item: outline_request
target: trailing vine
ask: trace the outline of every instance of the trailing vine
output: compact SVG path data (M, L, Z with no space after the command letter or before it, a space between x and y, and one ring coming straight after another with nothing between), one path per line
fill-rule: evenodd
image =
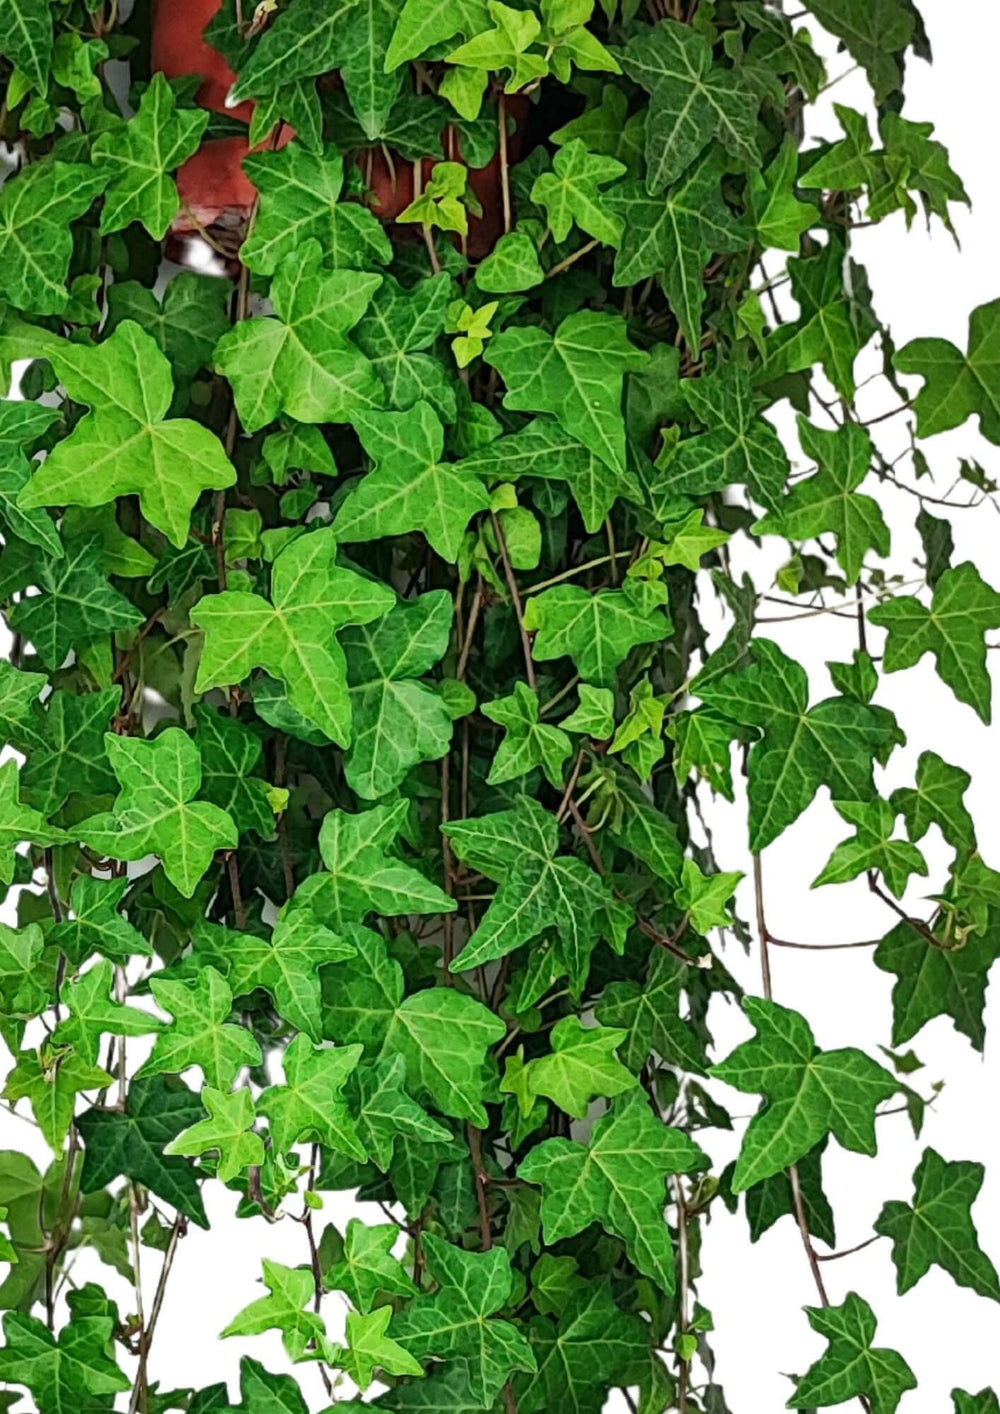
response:
M924 444L972 417L1000 445L999 301L973 311L967 349L925 337L896 349L850 246L859 224L950 220L967 195L930 125L903 113L905 68L931 50L912 0L810 0L794 20L763 0L226 0L168 44L169 7L101 0L0 0L0 129L7 172L0 197L0 599L11 647L0 667L0 719L13 754L0 768L0 1032L9 1052L2 1099L53 1151L44 1173L18 1148L0 1153L1 1379L45 1413L236 1408L236 1391L195 1381L156 1335L177 1263L198 1263L208 1184L262 1250L264 1295L235 1292L209 1267L227 1339L278 1330L302 1380L244 1356L238 1408L596 1414L614 1391L641 1414L754 1408L755 1394L717 1381L710 1312L699 1301L702 1229L721 1205L744 1211L754 1240L778 1221L797 1226L817 1299L807 1318L827 1347L789 1382L789 1408L918 1408L906 1353L879 1347L871 1305L822 1266L837 1251L822 1165L830 1143L875 1158L879 1116L904 1105L918 1133L926 1104L907 1043L942 1014L981 1051L986 977L1000 947L1000 876L979 855L965 771L927 750L912 785L885 794L878 783L907 726L876 701L882 679L932 655L944 689L988 723L987 633L1000 627L1000 595L954 547ZM908 1192L885 1205L873 1231L905 1294L934 1264L997 1301L1000 1281L972 1226L981 1164L926 1147ZM846 833L814 883L871 890L885 911L885 936L828 943L773 935L766 906L767 851L820 795ZM872 948L872 966L896 978L879 1054L817 1047L809 1021L772 994L772 949ZM856 622L857 646L816 702L805 669L767 635L770 621L833 615ZM805 143L802 114L838 76L818 55L821 31L869 79L878 121L838 105L841 140ZM709 796L746 803L756 917L736 915L737 871L715 853L701 808ZM909 496L924 552L917 571L896 559L884 508L896 489ZM865 422L856 407L856 360L880 345L885 409ZM760 1100L720 1172L698 1141L734 1125L733 1089ZM380 1204L384 1222L324 1220L331 1193ZM752 1038L720 1056L712 1019L739 1006ZM745 996L725 960L739 946L757 950L761 985ZM277 1222L302 1226L297 1266L266 1255ZM744 570L769 536L789 545L776 580ZM888 460L876 426L894 417L912 428L906 455ZM798 415L795 465L767 414L787 402ZM955 1414L997 1414L996 1395L955 1390ZM108 1287L72 1276L84 1248L109 1267ZM953 858L935 878L920 845L934 829ZM981 467L960 472L978 503L995 493Z

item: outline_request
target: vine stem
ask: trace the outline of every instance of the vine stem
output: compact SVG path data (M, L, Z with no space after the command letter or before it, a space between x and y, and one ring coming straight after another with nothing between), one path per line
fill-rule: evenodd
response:
M507 112L506 95L501 92L498 103L498 127L499 157L504 233L508 234L512 228L512 213L510 185L507 125Z
M130 1406L131 1414L139 1405L145 1414L148 1402L147 1365L148 1359L148 1334L145 1321L142 1286L138 1216L138 1199L134 1183L129 1183L130 1225L132 1244L133 1275L137 1317L139 1324L138 1342L139 1348L139 1363Z
M673 1181L678 1217L678 1242L680 1263L678 1305L678 1334L681 1338L687 1333L689 1321L688 1290L690 1277L690 1260L688 1234L688 1213L680 1176L674 1176ZM688 1414L688 1389L690 1374L690 1365L686 1356L682 1356L679 1363L678 1378L678 1414Z
M150 1350L164 1300L167 1283L172 1270L179 1240L186 1232L186 1219L179 1213L175 1219L161 1269L150 1313L149 1322L145 1330L145 1338L140 1347L140 1363L130 1401L128 1414L136 1414L141 1394L146 1384L146 1372Z
M500 552L506 578L518 624L524 658L527 681L532 690L537 690L537 681L532 654L530 637L524 623L523 606L510 558L503 530L496 512L491 510L491 519Z

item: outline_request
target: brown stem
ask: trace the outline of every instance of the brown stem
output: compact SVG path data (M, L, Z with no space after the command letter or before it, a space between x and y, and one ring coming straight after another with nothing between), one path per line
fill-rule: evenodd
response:
M550 279L562 273L600 244L597 239L592 239L577 250L547 271L545 278Z
M537 690L537 682L532 655L530 638L524 623L522 602L511 563L505 538L499 519L495 512L491 511L491 518L502 560L506 579L518 623L525 663L527 681L532 690Z
M506 96L501 92L498 103L498 126L499 156L504 233L510 233L512 226L512 216L509 171Z
M178 1214L173 1225L153 1300L148 1324L145 1329L144 1338L140 1337L140 1364L130 1401L128 1414L136 1414L141 1393L146 1387L146 1371L150 1350L164 1300L166 1287L173 1265L179 1238L186 1233L187 1223L183 1215Z
M688 1327L688 1290L690 1275L688 1232L688 1214L680 1176L673 1178L678 1217L678 1240L680 1264L677 1327L679 1336L686 1334ZM687 1359L681 1356L678 1373L678 1414L687 1414L690 1367Z

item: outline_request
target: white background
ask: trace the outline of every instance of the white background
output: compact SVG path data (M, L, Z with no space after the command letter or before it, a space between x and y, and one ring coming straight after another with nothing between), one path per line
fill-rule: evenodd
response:
M909 62L905 117L933 121L973 199L973 212L956 211L961 252L937 223L929 236L919 223L907 234L902 214L854 235L853 254L868 270L878 312L900 345L918 335L947 337L964 348L969 311L1000 293L997 254L1000 207L996 179L1000 8L977 0L922 0L936 63ZM792 1389L784 1372L802 1372L823 1348L800 1310L817 1299L795 1225L785 1218L751 1248L742 1212L731 1218L719 1205L707 1229L698 1295L715 1316L718 1374L734 1414L769 1414L782 1408ZM918 1143L903 1114L880 1120L877 1162L829 1147L824 1180L835 1209L840 1248L865 1240L885 1199L911 1197L910 1177L926 1141L948 1158L985 1161L987 1181L974 1211L983 1246L1000 1263L1000 1173L996 1095L1000 1073L994 1047L981 1059L945 1018L938 1018L911 1043L925 1064L914 1083L947 1082ZM210 1183L205 1190L212 1231L191 1230L179 1250L150 1364L150 1375L168 1387L228 1380L234 1399L239 1355L250 1352L274 1370L289 1368L277 1334L219 1342L217 1332L256 1293L262 1255L295 1265L307 1261L305 1234L298 1223L236 1223L233 1195ZM878 1343L898 1348L915 1370L920 1388L903 1399L902 1414L948 1414L950 1389L1000 1385L1000 1311L935 1269L912 1291L897 1299L887 1241L824 1267L832 1302L856 1289L879 1316ZM882 936L895 920L863 883L809 889L834 844L848 833L823 795L763 857L769 926L779 936L820 943ZM968 798L987 863L1000 868L1000 811L997 807L997 736L949 694L926 658L919 668L884 679L877 700L898 713L910 738L879 781L881 793L911 782L918 754L929 745L974 775ZM870 951L797 952L772 950L775 998L806 1013L822 1047L889 1044L891 977L874 968ZM857 642L853 623L830 615L763 629L809 668L817 697L829 692L824 660L847 660ZM933 494L945 495L962 456L975 456L990 475L1000 477L1000 454L968 426L923 444L936 478ZM996 513L989 507L951 513L959 561L969 558L1000 588ZM892 569L907 574L920 548L912 527L918 502L898 490L876 490L893 531ZM709 814L720 868L748 870L743 801L718 803ZM838 137L832 100L865 108L866 86L855 73L833 88L808 119L812 137ZM720 1002L712 1019L720 1057L750 1032L739 1011ZM43 1164L47 1155L33 1128L0 1113L0 1146L24 1148ZM933 877L907 899L914 909L942 883L947 854L934 831L928 842ZM725 960L749 991L760 992L758 962L731 942ZM879 378L860 393L861 416L873 416L895 405L895 393ZM381 1213L328 1194L321 1220L344 1224L352 1212L383 1222ZM784 545L772 540L764 552L744 556L757 581L784 558ZM301 1365L296 1371L313 1410L327 1404L316 1370ZM891 454L905 445L905 416L877 428L880 444ZM738 1135L703 1137L720 1166L735 1154ZM159 1254L143 1251L147 1308L159 1263ZM336 1334L344 1306L336 1293L324 1303L331 1334ZM747 1116L754 1100L719 1089L735 1114ZM831 78L849 69L851 60L828 49ZM752 890L744 882L738 900L743 917L753 917ZM120 1282L115 1290L124 1312L135 1307L128 1287ZM98 1273L84 1256L73 1272L77 1281ZM862 379L879 366L873 348L859 370ZM987 1009L987 1027L1000 1025L995 996Z

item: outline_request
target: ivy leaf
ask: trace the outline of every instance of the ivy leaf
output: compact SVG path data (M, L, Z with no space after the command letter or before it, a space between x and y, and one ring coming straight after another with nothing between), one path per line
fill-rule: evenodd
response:
M242 1066L256 1066L261 1060L261 1052L251 1032L243 1026L228 1024L234 995L222 975L212 966L204 966L189 982L154 976L149 985L158 1004L173 1015L173 1022L161 1031L148 1058L136 1074L141 1077L167 1072L177 1074L194 1065L201 1067L207 1083L217 1089L229 1090Z
M252 1132L255 1115L254 1102L248 1089L242 1088L231 1094L206 1086L200 1096L209 1116L181 1132L164 1147L164 1155L196 1156L215 1149L219 1155L217 1175L224 1182L233 1181L247 1166L263 1164L264 1146L260 1136Z
M764 849L804 812L821 785L827 785L834 801L874 799L873 763L899 739L893 720L880 716L877 710L847 697L831 697L813 707L808 707L808 683L804 670L769 639L753 639L754 664L706 684L698 690L707 703L738 723L763 728L763 738L752 745L749 758L750 844L753 851Z
M705 509L699 508L692 512L675 527L669 527L668 542L655 550L655 558L665 567L681 565L696 574L701 567L702 557L727 543L731 537L728 533L704 524Z
M918 760L915 787L898 788L890 797L893 809L903 815L909 837L913 842L923 839L932 824L937 824L944 838L959 852L974 850L976 845L975 828L971 817L961 798L971 784L971 776L959 767L951 766L933 751L924 751Z
M881 970L895 974L898 980L892 988L893 1020L892 1045L897 1046L910 1039L930 1020L939 1015L950 1015L957 1030L968 1037L976 1049L982 1051L985 1043L983 1012L989 970L1000 952L1000 929L994 927L982 935L971 933L961 947L937 947L906 922L901 922L882 939L874 953L874 962Z
M358 0L350 9L338 31L340 35L339 66L342 80L354 113L369 141L378 139L402 86L402 76L389 70L376 60L387 53L403 8L404 0Z
M346 49L346 27L350 22L355 0L340 0L332 6L322 0L298 0L286 11L282 11L264 33L248 60L240 66L240 74L233 91L233 102L268 94L299 79L312 77L337 67Z
M970 561L942 573L928 609L914 595L891 598L869 612L869 621L888 630L883 660L883 671L893 672L914 666L927 651L933 653L938 674L959 700L971 706L987 725L991 719L991 685L986 663L985 631L1000 626L1000 596L982 577Z
M736 1048L725 1061L712 1067L710 1073L746 1093L763 1095L766 1103L747 1128L732 1181L733 1192L739 1193L788 1167L811 1149L829 1132L847 1149L872 1155L876 1152L875 1107L898 1090L897 1080L856 1048L819 1051L807 1022L796 1012L763 998L747 997L742 1005L758 1036Z
M835 802L835 808L844 820L855 827L856 833L852 838L838 844L824 868L813 882L813 887L852 880L863 872L876 870L882 873L887 885L896 898L901 898L906 889L911 873L926 876L928 869L922 853L910 842L892 839L898 812L893 805L881 799L867 802Z
M445 1360L460 1359L466 1362L470 1384L484 1409L492 1405L509 1376L516 1371L535 1371L536 1360L525 1338L511 1322L489 1318L508 1304L514 1282L508 1254L501 1246L484 1253L466 1252L429 1232L424 1239L428 1273L439 1285L435 1295L418 1295L395 1320L394 1335L399 1344L419 1361L432 1357Z
M663 1216L665 1176L705 1168L708 1159L686 1134L655 1119L644 1094L636 1093L619 1100L595 1124L588 1144L561 1138L546 1140L531 1150L518 1169L518 1177L543 1188L542 1216L547 1246L584 1231L594 1221L624 1241L629 1260L669 1295L675 1288L674 1256L669 1230Z
M506 955L550 930L556 935L560 959L574 992L582 991L593 950L602 936L619 952L632 919L632 909L616 899L599 876L579 858L556 856L560 834L555 817L524 795L519 797L517 808L442 826L458 858L491 878L500 879L500 887L479 925L451 966L458 974Z
M115 1395L130 1388L130 1381L107 1352L111 1347L114 1320L103 1316L73 1316L57 1337L38 1318L19 1312L7 1312L2 1319L6 1344L0 1351L0 1379L25 1386L31 1393L41 1414L61 1414L65 1411L91 1405L101 1398L112 1402Z
M72 650L96 637L139 627L143 617L122 594L112 586L104 572L97 537L87 536L75 542L61 560L36 555L32 579L41 592L34 596L21 598L7 616L10 626L34 644L43 662L54 672L58 669Z
M369 361L346 335L358 323L382 277L353 269L322 270L319 243L311 239L279 263L269 291L276 318L253 318L236 323L217 343L214 367L229 380L241 420L248 431L258 431L283 412L303 423L349 422L357 412L378 407L384 398L382 388Z
M152 948L140 932L117 911L132 882L126 877L105 880L87 874L78 876L73 883L69 901L71 916L52 926L47 934L49 942L63 952L74 965L78 965L92 953L97 952L112 962L125 967L133 956L152 956Z
M401 1344L385 1333L393 1317L392 1306L384 1306L369 1314L348 1313L346 1320L348 1348L334 1347L329 1358L331 1364L343 1366L362 1390L367 1389L374 1377L374 1371L379 1368L390 1374L418 1376L423 1374L423 1367Z
M392 1164L396 1139L416 1141L421 1146L451 1143L451 1133L423 1109L405 1091L406 1063L402 1055L392 1055L373 1062L364 1062L355 1069L349 1083L349 1092L356 1103L358 1135L372 1162L383 1172L387 1172Z
M697 420L711 430L682 440L665 467L662 485L667 495L705 495L731 485L747 485L754 499L772 511L779 508L789 470L788 456L774 428L758 414L766 401L754 394L747 372L733 365L722 365L711 375L685 381L684 396Z
M698 933L705 934L715 927L723 928L730 925L729 902L739 882L744 876L742 872L719 872L705 876L693 859L685 859L682 872L682 887L675 892L676 905L690 915L692 925Z
M240 258L245 267L260 275L273 275L284 258L313 238L319 241L323 262L339 269L361 269L371 261L386 265L393 255L388 239L374 214L359 203L340 200L344 182L344 166L341 154L330 146L317 155L294 141L279 151L252 155L244 160L243 168L260 193L260 207L254 229L241 247ZM347 8L323 5L324 15L335 23ZM282 53L282 64L288 66L288 56Z
M899 0L846 0L810 0L809 10L827 30L841 40L852 56L865 69L875 94L876 103L881 106L888 96L900 88L902 81L902 70L897 55L910 44L915 28L915 13Z
M539 766L551 784L558 789L562 784L563 764L572 751L572 742L563 730L540 722L538 694L525 683L518 680L511 696L482 704L480 709L487 718L504 728L505 735L494 756L487 783L497 785L519 778Z
M562 1018L551 1031L551 1053L530 1060L524 1067L524 1090L529 1098L528 1111L533 1097L542 1096L551 1100L563 1111L577 1119L585 1118L592 1100L597 1097L612 1097L633 1088L637 1082L635 1077L616 1057L614 1052L627 1038L627 1031L599 1025L585 1027L576 1015Z
M51 817L59 811L70 795L95 796L117 792L117 782L109 764L105 746L105 734L110 718L120 709L121 693L117 687L103 691L76 695L58 690L51 695L40 731L41 739L29 755L22 772L21 782L26 798L38 806L44 815Z
M0 4L0 32L3 36L2 51L5 57L30 80L32 87L42 93L47 92L53 47L53 30L50 0L3 0Z
M576 585L557 585L531 598L526 605L524 616L525 629L537 632L531 649L535 661L549 661L565 656L572 658L581 677L595 685L614 686L616 670L635 646L662 641L673 633L673 625L668 615L658 606L639 608L627 591L611 590L593 594Z
M258 1299L243 1309L220 1333L221 1337L257 1335L272 1329L281 1330L284 1347L293 1361L302 1358L311 1342L317 1341L326 1335L322 1318L312 1310L302 1309L314 1299L315 1282L311 1271L291 1268L265 1258L263 1262L263 1280L270 1295Z
M571 1295L557 1322L540 1317L532 1318L528 1336L539 1367L535 1375L518 1379L515 1386L518 1410L525 1414L578 1414L597 1409L607 1389L633 1376L638 1364L648 1359L648 1344L641 1320L622 1311L614 1302L607 1280L588 1281Z
M285 1083L265 1088L257 1103L258 1112L268 1117L273 1147L285 1153L302 1138L310 1137L330 1148L363 1162L366 1156L342 1091L362 1052L362 1046L315 1047L304 1034L295 1037L285 1052L283 1060Z
M83 216L108 183L109 173L98 168L51 159L32 164L14 179L6 181L0 194L0 297L25 314L53 315L62 313L70 299L66 283L73 246L72 222ZM6 40L11 28L0 20L0 30ZM51 20L47 13L44 27L51 34ZM43 337L37 329L32 332L36 339Z
M311 908L324 923L338 931L374 911L389 918L410 914L452 912L458 905L417 869L389 852L404 826L409 804L403 799L353 815L341 810L329 811L324 817L318 843L328 872L311 876L297 890L295 906Z
M453 386L442 362L427 352L444 331L448 307L452 296L452 279L442 273L421 281L410 289L405 289L389 276L384 278L354 334L355 340L366 355L384 387L386 404L392 410L405 411L421 401L428 402L443 422L454 422L456 415L456 399Z
M315 921L306 910L290 911L279 917L269 940L250 933L235 931L207 921L197 923L193 938L195 956L222 972L236 997L247 996L259 987L270 994L280 1015L291 1025L318 1042L322 1035L320 967L352 956L352 945Z
M430 404L420 401L407 412L357 412L351 421L365 449L377 466L359 481L340 505L332 528L347 543L367 542L420 529L433 549L445 560L456 563L468 523L475 513L488 509L489 498L482 481L461 463L443 463L444 428Z
M613 277L615 287L629 287L653 275L658 277L690 350L699 351L702 334L702 315L705 299L704 272L713 254L735 253L746 246L746 231L722 198L720 183L728 163L715 144L663 194L655 190L651 195L640 180L626 181L608 195L607 204L620 218L623 229Z
M759 99L738 74L713 63L711 44L696 29L666 18L630 40L620 57L623 71L651 95L646 128L647 190L653 195L677 179L715 137L732 156L755 165L759 162L756 133Z
M196 684L196 692L244 680L257 665L285 683L289 702L333 740L344 746L350 741L350 707L344 654L334 634L349 623L369 622L387 612L395 599L391 589L334 563L337 543L333 530L325 526L299 537L279 552L272 567L271 602L240 589L204 597L192 612L192 621L206 633Z
M8 886L14 879L17 846L27 839L37 845L46 846L62 842L66 837L65 832L48 824L40 812L21 802L19 798L19 773L16 761L8 760L0 766L0 882Z
M61 557L64 552L59 533L48 514L40 510L22 510L18 504L19 493L31 478L31 466L23 449L45 433L58 416L57 411L28 402L0 401L0 518L14 536L56 558Z
M254 773L264 755L262 739L237 719L204 703L196 703L191 709L196 725L195 740L202 758L202 793L206 799L231 816L240 834L254 829L264 840L274 839L275 831L274 810L270 804L268 783Z
M442 1113L484 1127L488 1121L482 1102L485 1052L506 1034L504 1023L478 1001L450 987L433 987L405 998L402 968L388 953L384 938L366 929L354 928L348 933L357 950L356 958L326 969L325 1032L339 1043L361 1043L369 1057L385 1060L398 1054L405 1060L407 1089L417 1100L426 1094Z
M18 1054L16 1064L7 1077L2 1096L13 1104L27 1097L42 1135L55 1153L60 1153L74 1116L76 1095L83 1091L102 1088L112 1083L112 1077L103 1069L87 1061L84 1056L73 1050L65 1054L50 1053L44 1049L40 1051L23 1051Z
M482 292L505 294L532 289L544 281L545 273L539 260L536 244L526 232L514 231L501 236L493 249L476 268L476 285Z
M994 1392L987 1388L975 1395L956 1389L951 1392L954 1403L954 1414L997 1414L1000 1409L1000 1402Z
M788 1407L802 1409L845 1403L857 1395L868 1395L873 1414L894 1414L905 1391L918 1387L911 1369L896 1351L872 1346L877 1323L868 1303L852 1292L840 1306L823 1308L805 1308L811 1327L830 1342L829 1348L798 1382L795 1393L788 1401Z
M579 702L575 710L561 721L561 727L565 730L584 734L599 742L611 737L614 731L614 694L611 689L597 688L581 682L578 688Z
M665 1061L699 1075L704 1075L707 1063L702 1042L688 1022L679 1016L681 989L685 965L662 949L653 949L643 982L626 981L614 982L606 986L595 1009L595 1015L602 1024L625 1029L626 1037L620 1048L621 1059L637 1074L654 1050Z
M153 74L134 117L98 137L92 148L94 166L111 171L100 224L103 234L119 231L137 220L155 240L162 240L179 209L180 200L176 184L169 175L196 152L210 116L201 108L178 109L176 95L162 72Z
M150 741L106 734L105 742L108 758L122 788L112 811L92 816L76 827L79 838L100 855L136 862L152 852L160 856L166 875L186 899L192 897L201 877L209 869L216 849L236 848L239 836L231 817L211 803L194 799L201 789L201 759L197 745L179 728L169 728Z
M892 1239L899 1295L911 1289L936 1263L949 1273L959 1285L970 1287L980 1296L1000 1301L1000 1278L988 1257L982 1252L970 1210L982 1186L984 1171L982 1164L964 1161L947 1162L931 1148L926 1148L913 1177L915 1191L912 1206L898 1200L885 1203L875 1225L875 1232Z
M968 349L966 355L947 340L929 338L913 340L896 353L894 363L898 372L921 376L926 382L914 401L918 436L926 438L959 426L971 416L979 415L981 432L990 442L1000 445L1000 381L997 374L997 364L1000 357L1000 299L979 307L970 315Z
M464 459L464 468L481 476L513 481L525 475L541 480L559 480L567 485L579 509L587 531L593 534L600 529L616 500L621 497L635 504L642 504L645 498L642 487L631 470L615 471L594 451L566 432L552 418L536 417L521 431L493 440Z
M405 62L422 56L431 48L448 40L460 33L466 36L476 35L490 28L490 13L484 0L405 0L402 10L385 57L385 72L392 72Z
M624 219L608 205L608 196L599 190L626 173L626 165L614 159L589 152L583 140L576 138L560 148L553 157L552 169L539 175L533 184L530 200L545 210L553 237L557 244L562 244L575 226L601 243L615 247L621 242Z
M798 160L797 143L787 138L767 170L750 173L749 186L755 229L763 249L774 248L798 253L802 236L817 220L817 211L815 205L798 201L794 193Z
M373 624L345 630L341 641L346 655L354 736L343 766L348 785L363 799L374 800L389 794L401 784L416 764L439 759L450 747L454 723L441 697L431 686L418 680L447 653L453 621L453 600L446 590L426 592L413 601L400 600L385 617Z
M764 348L764 361L757 375L757 383L771 383L789 373L808 369L818 362L838 393L852 402L856 389L853 371L855 360L875 332L875 325L870 316L849 297L845 268L846 254L842 238L831 235L822 251L816 256L791 258L787 261L792 291L801 312L796 322L785 324L768 336Z
M180 379L192 378L203 368L210 367L216 343L230 326L226 307L228 290L224 281L183 269L168 282L161 298L137 281L115 281L107 291L108 313L106 332L110 333L125 320L134 322L153 338Z
M97 1192L120 1175L146 1187L204 1229L208 1226L194 1167L185 1158L165 1156L165 1145L202 1118L201 1100L176 1077L153 1076L147 1079L133 1079L128 1088L125 1110L93 1107L78 1117L77 1126L86 1148L79 1187L85 1195Z
M745 1203L751 1243L755 1242L783 1216L796 1217L795 1202L790 1178L787 1172L782 1172L751 1187L746 1193ZM801 1196L811 1234L820 1238L832 1248L835 1244L834 1215L822 1186L821 1157L826 1147L826 1139L796 1163Z
M399 1236L399 1229L393 1224L369 1225L353 1217L347 1224L342 1256L323 1275L325 1289L344 1291L360 1312L365 1314L371 1311L380 1293L407 1297L417 1295L418 1289L399 1261L390 1254Z
M179 548L187 541L192 509L203 489L222 490L234 483L237 476L218 439L205 426L185 418L164 419L173 398L174 384L170 364L153 339L132 321L125 320L97 347L58 341L46 353L69 397L93 409L49 454L18 499L21 506L64 505L98 506L130 494L138 494L143 515Z
M160 1030L162 1023L154 1016L137 1008L122 1005L110 998L114 987L114 967L107 959L98 962L63 988L62 999L71 1014L59 1023L53 1035L53 1044L72 1046L75 1054L89 1065L97 1065L101 1036L105 1033L123 1037L144 1035Z
M778 534L799 542L830 531L837 536L837 559L850 583L856 583L863 567L866 553L871 549L884 558L890 552L890 533L876 500L856 492L871 468L873 450L869 432L854 421L833 431L821 431L800 415L798 422L800 442L807 456L819 465L816 474L797 483L775 512L758 521L752 529L759 535Z
M553 336L538 326L512 326L493 338L484 356L487 363L499 371L507 387L504 406L512 410L552 413L566 432L591 449L612 471L621 474L626 470L625 431L621 415L622 377L627 372L644 370L650 357L630 343L625 322L608 312L581 310L564 317Z

